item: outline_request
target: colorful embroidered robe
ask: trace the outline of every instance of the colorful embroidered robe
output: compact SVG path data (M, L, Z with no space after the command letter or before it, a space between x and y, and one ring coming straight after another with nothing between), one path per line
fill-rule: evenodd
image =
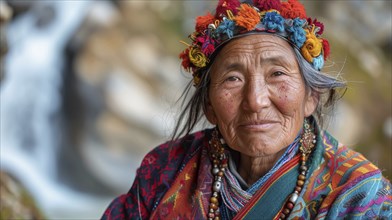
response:
M167 143L159 146L146 155L141 164L132 187L128 193L119 197L112 202L103 215L102 219L112 220L129 219L206 219L207 215L212 183L211 166L208 156L208 142L211 138L211 130L205 130L187 136L173 143ZM288 219L392 219L392 206L391 183L383 177L380 170L360 154L341 145L325 131L317 135L317 146L308 160L309 171L304 187ZM276 219L283 207L287 198L294 190L298 174L298 165L299 157L297 156L288 162L273 174L268 180L255 194L245 207L236 215L234 219Z

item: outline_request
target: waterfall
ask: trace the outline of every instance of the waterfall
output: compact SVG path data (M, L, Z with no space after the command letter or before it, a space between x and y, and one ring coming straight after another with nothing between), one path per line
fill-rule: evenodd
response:
M7 28L7 37L10 50L5 59L5 68L6 74L0 88L0 124L1 168L16 177L32 194L43 211L51 218L64 218L71 213L81 218L99 218L93 214L99 205L103 211L106 201L99 204L100 200L91 196L77 193L56 181L56 155L62 137L58 122L59 113L61 106L60 88L62 84L63 56L64 48L67 42L83 20L92 1L67 1L37 1L32 9L16 18ZM53 18L46 24L39 20L42 12L52 14Z

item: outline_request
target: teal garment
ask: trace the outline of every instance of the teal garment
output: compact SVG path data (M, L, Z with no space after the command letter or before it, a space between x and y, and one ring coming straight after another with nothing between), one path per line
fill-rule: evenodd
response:
M380 170L373 164L360 154L338 143L331 135L326 132L322 132L317 135L318 139L315 151L312 154L307 163L309 169L306 182L295 205L288 218L289 219L392 219L392 206L391 183L383 177ZM296 178L298 175L298 167L285 175L282 175L268 190L264 195L249 203L234 219L268 219L279 218L279 214L283 209L282 197L285 200L294 190Z

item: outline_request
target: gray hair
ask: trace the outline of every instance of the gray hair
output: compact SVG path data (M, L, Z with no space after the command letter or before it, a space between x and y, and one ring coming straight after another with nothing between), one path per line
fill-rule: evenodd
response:
M334 111L337 100L341 98L344 94L345 90L343 93L339 94L338 90L346 88L346 83L340 76L340 71L336 76L332 76L315 69L305 60L299 51L295 48L294 50L306 88L311 90L312 93L318 95L319 99L316 109L313 115L318 122L320 127L323 128L325 122L328 117L329 113Z
M318 96L319 100L315 111L313 115L316 119L320 127L323 128L325 120L327 119L329 112L333 112L338 99L342 97L337 90L346 88L346 82L340 78L340 73L336 76L332 76L315 69L304 59L298 49L293 47L305 85L306 89L310 89L311 93ZM206 110L210 80L210 69L212 62L211 62L210 66L202 71L200 82L196 87L196 89L188 101L188 97L193 85L192 81L188 84L179 100L183 100L181 104L182 110L176 123L172 136L172 140L173 140L183 135L186 135L190 133L200 121L203 117Z

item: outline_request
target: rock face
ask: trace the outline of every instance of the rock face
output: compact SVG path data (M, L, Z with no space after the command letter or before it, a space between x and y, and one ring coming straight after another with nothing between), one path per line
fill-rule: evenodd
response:
M10 6L3 1L0 1L0 83L4 77L5 73L4 64L4 57L6 54L8 50L8 46L6 37L5 32L6 34L6 26L9 20L11 19L12 15L12 10Z
M40 210L38 209L34 200L30 193L26 191L26 188L19 182L13 178L7 173L0 171L0 204L1 202L0 211L0 219L27 219L25 220L34 219L44 219L44 217Z
M66 141L65 145L78 146L74 149L64 148L63 155L67 155L71 158L76 154L80 154L80 166L82 166L107 188L106 192L120 193L129 188L134 176L134 170L139 164L142 158L150 149L166 139L171 133L174 121L173 113L178 111L173 104L180 95L187 79L181 76L179 62L173 54L180 50L180 44L171 49L171 45L176 45L177 36L170 40L159 35L165 35L165 29L147 17L157 16L155 12L147 8L149 4L139 3L143 10L135 8L131 2L119 2L117 8L108 4L96 4L74 38L70 39L67 49L69 61L66 76L68 82L64 85L65 97L64 107L65 123L72 138ZM95 193L104 193L102 185L98 188L86 181L83 190L90 190L96 188ZM93 17L101 11L105 11L106 19L102 22ZM176 11L181 5L174 5ZM75 102L79 108L75 109ZM60 169L66 170L67 166ZM76 116L79 120L73 120Z
M29 167L37 180L34 184L27 180L19 180L29 189L41 189L30 191L49 218L99 218L104 209L115 195L127 192L133 181L135 172L143 156L155 146L169 139L178 114L181 108L176 101L191 78L188 73L182 72L177 56L184 47L180 43L193 29L194 17L211 9L216 2L208 1L89 1L88 10L81 11L83 19L72 33L55 52L63 65L53 65L46 78L43 74L32 74L33 67L46 62L54 57L39 59L49 41L33 45L33 65L26 67L24 73L17 72L22 80L16 87L18 92L9 97L13 102L5 108L23 122L15 124L12 119L2 120L2 137L13 131L14 144L1 145L2 151L17 148L25 157L18 157L11 153L6 155L9 164L4 167L2 155L2 168L11 166L9 173L17 172L21 167ZM391 141L391 74L390 50L380 49L383 45L390 48L391 33L385 30L385 25L380 29L374 29L376 18L363 22L358 21L363 14L355 14L353 7L366 7L367 14L386 14L390 19L391 13L384 10L390 3L377 1L360 5L353 1L305 2L306 6L313 14L325 16L326 32L332 46L332 61L328 61L326 71L332 74L340 74L340 68L344 66L343 76L349 80L349 88L337 109L336 117L327 126L342 142L354 146L366 146L358 149L373 161L380 161L377 165L386 170L386 176L392 176L389 156L392 150ZM14 35L9 50L18 47L24 38L28 40L57 18L61 17L61 12L46 10L55 4L64 4L68 1L40 1L34 4L24 5L19 2L9 3L17 12L17 18L33 13L29 37L18 37ZM47 94L41 94L45 87L30 83L37 79L51 87L51 73L58 73L58 85ZM53 96L58 98L46 105L56 112L46 112L36 106ZM9 82L8 75L12 73L6 70L6 76L2 82L2 105ZM361 30L371 33L373 37L361 37ZM40 193L49 187L55 196ZM42 164L45 169L51 170L50 174L42 171L37 164ZM354 23L356 36L352 36L350 25ZM27 131L34 131L36 139L30 138ZM9 25L15 26L20 19L15 18ZM22 158L23 166L14 158ZM51 135L41 131L44 126ZM336 62L334 67L328 68L332 62ZM30 96L25 102L19 100ZM63 30L62 26L57 26L58 30ZM39 153L31 153L37 148ZM338 9L344 12L335 14ZM380 67L381 62L386 68Z

